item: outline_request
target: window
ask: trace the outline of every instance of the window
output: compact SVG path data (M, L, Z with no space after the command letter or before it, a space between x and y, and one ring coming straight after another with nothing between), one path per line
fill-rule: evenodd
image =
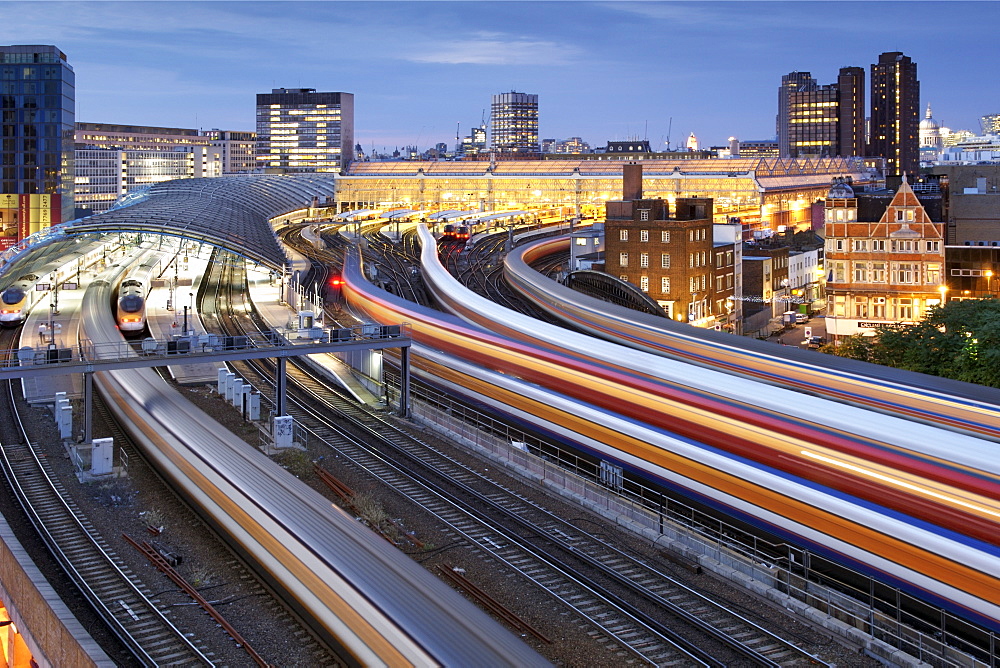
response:
M854 297L855 313L855 318L869 318L869 305L867 297Z
M649 254L645 252L640 253L640 268L647 268L649 265Z
M886 268L884 262L874 262L872 265L872 274L871 281L877 283L882 283L886 282Z
M838 283L842 283L846 282L846 263L841 261L837 262L831 262L832 282Z
M881 297L877 298L873 298L871 306L871 317L884 320L886 317L886 312L885 297Z
M649 277L644 275L640 279L640 289L645 292L648 292L649 288Z
M665 276L661 278L661 290L664 294L668 294L670 291L670 278Z
M852 252L868 252L868 239L856 239L852 241Z
M844 248L844 239L838 238L828 239L827 243L828 251L833 252L843 252Z
M877 239L871 240L872 252L885 252L886 246L885 239Z
M891 247L892 252L914 252L914 240L892 240Z
M576 245L581 246L586 246L588 241L586 238L582 237L577 237L575 241Z
M624 267L628 266L629 257L627 252L620 252L620 266Z
M700 278L700 282L701 288L702 291L706 290L706 275L702 274Z
M833 315L836 317L847 317L847 298L843 295L838 295L833 297Z
M707 263L707 253L706 251L702 251L700 257L700 266L705 266Z
M697 277L691 277L689 283L689 292L693 293L697 292L699 284Z
M642 221L648 221L649 219L649 210L640 210L639 215L639 220Z
M854 265L854 282L866 282L867 278L867 267L866 263L856 262Z
M665 230L661 230L661 242L664 243L670 243L670 231Z
M668 269L670 268L670 254L664 252L661 256L661 268Z
M731 266L734 264L734 260L733 251L727 251L726 254L726 266Z
M897 320L913 320L913 298L895 298L892 300L893 304L893 318Z
M648 242L649 240L649 231L647 230L640 230L640 242Z
M619 237L620 241L628 241L628 230L626 229L620 229L619 232Z
M925 283L930 284L939 284L942 280L942 271L940 263L927 263L926 268Z
M895 273L895 283L904 284L910 284L914 283L916 265L909 263L902 263L897 265L897 269Z
M925 252L932 253L936 253L940 252L940 241L931 241L929 240L925 242Z
M693 268L695 266L694 263L695 254L691 253L689 253L689 268Z

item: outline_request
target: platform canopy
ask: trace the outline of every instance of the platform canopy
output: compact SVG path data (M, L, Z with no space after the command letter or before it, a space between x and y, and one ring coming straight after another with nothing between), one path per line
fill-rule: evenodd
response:
M146 189L129 194L109 211L73 221L61 226L65 235L89 234L101 232L141 232L174 236L205 242L244 256L253 261L276 268L285 264L285 255L268 220L276 216L310 206L315 197L321 203L334 196L334 174L303 174L265 175L261 174L173 180L155 184Z

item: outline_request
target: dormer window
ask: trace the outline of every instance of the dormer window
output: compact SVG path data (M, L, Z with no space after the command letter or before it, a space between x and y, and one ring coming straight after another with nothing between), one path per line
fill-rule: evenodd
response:
M648 221L649 219L649 210L640 210L639 215L639 220L642 221Z

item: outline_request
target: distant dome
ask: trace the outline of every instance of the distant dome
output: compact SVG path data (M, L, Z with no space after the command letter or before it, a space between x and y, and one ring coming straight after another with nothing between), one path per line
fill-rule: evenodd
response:
M926 114L924 119L920 121L919 126L920 131L940 131L940 124L932 117L932 112L930 104L928 104Z
M933 118L930 104L928 104L926 114L924 119L919 122L919 147L939 150L943 147L943 133L940 124Z

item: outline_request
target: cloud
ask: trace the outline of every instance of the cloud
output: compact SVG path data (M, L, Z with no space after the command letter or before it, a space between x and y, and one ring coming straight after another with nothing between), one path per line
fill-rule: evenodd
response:
M447 41L438 41L417 45L407 52L399 52L398 57L415 63L449 64L500 65L508 66L517 65L570 65L576 63L583 51L575 46L549 41L484 32L467 39Z

